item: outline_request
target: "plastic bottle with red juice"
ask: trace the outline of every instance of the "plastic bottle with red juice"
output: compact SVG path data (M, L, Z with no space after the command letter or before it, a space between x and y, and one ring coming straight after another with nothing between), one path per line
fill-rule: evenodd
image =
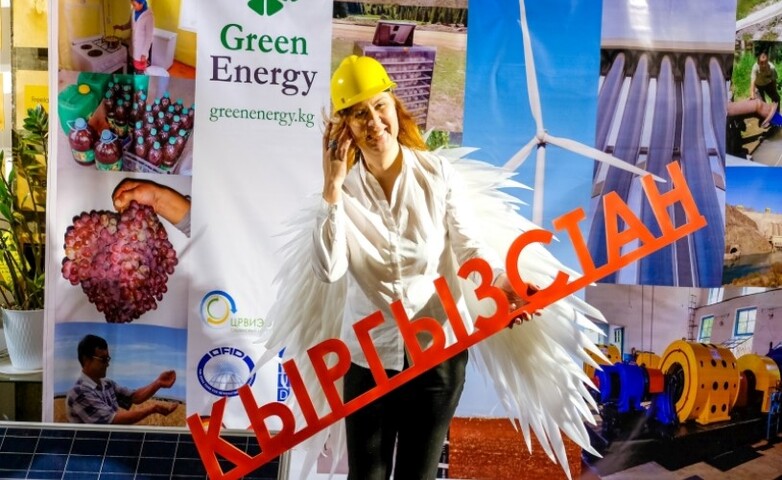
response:
M173 169L178 159L178 155L176 147L176 140L174 137L170 137L168 141L163 148L163 155L162 168L169 170Z
M184 108L182 112L181 117L182 127L188 130L192 130L192 118L189 114L190 110L188 108Z
M97 138L97 133L87 123L84 118L79 117L73 123L71 130L68 135L69 143L74 160L81 165L92 165L95 161L95 157L94 144Z
M165 114L166 123L170 124L172 121L175 115L174 108L173 106L169 106L166 111Z
M148 152L147 158L150 163L155 166L160 166L163 161L163 153L159 142L154 142L153 146Z
M128 134L128 113L129 115L128 104L123 100L117 100L115 105L114 114L114 131L119 137L124 139Z
M176 132L182 128L182 124L180 115L174 115L170 123L171 131Z
M136 138L142 137L147 133L144 127L144 123L140 120L135 122L133 130L133 136L132 136L134 143Z
M137 118L134 119L136 120L144 119L143 118L147 113L146 94L142 92L137 97L134 102L137 107Z
M151 149L155 142L159 141L158 134L158 130L155 128L150 129L150 130L145 138L145 142L146 142L148 146L148 150Z
M166 124L160 129L158 133L158 137L163 145L165 146L172 133L170 126Z
M115 101L114 102L113 92L110 90L105 93L103 101L104 103L104 107L107 112L114 109L114 105Z
M136 139L134 146L134 152L136 156L146 159L148 156L149 147L145 141L145 137L141 136Z
M120 171L122 168L122 147L118 136L110 130L104 129L99 140L95 146L95 162L97 169L105 171Z
M183 129L179 129L179 130L175 138L178 153L177 154L179 157L184 149L187 138L187 132Z
M167 111L168 107L172 105L169 92L167 90L160 99L161 112L162 111Z
M151 115L146 116L144 121L144 125L145 133L148 135L153 128L156 128L155 123L154 117L150 114Z

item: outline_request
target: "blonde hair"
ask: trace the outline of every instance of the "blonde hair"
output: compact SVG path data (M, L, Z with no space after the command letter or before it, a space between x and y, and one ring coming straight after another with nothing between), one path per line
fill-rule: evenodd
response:
M393 99L397 115L399 127L398 137L397 139L400 144L409 148L419 150L428 150L428 147L413 116L406 108L400 99L390 91L387 91ZM337 112L334 124L331 131L330 140L338 139L344 130L349 129L347 120L355 106ZM361 152L354 141L349 148L347 156L348 160L348 169L352 168L361 158Z

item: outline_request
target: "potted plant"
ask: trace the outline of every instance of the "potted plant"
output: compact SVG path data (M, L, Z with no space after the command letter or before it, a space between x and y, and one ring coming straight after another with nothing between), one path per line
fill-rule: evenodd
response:
M42 363L45 245L45 217L49 119L46 111L39 105L28 110L21 130L13 132L12 157L9 162L5 157L4 152L0 151L0 307L2 311L4 332L12 367L19 371L29 371L41 369Z

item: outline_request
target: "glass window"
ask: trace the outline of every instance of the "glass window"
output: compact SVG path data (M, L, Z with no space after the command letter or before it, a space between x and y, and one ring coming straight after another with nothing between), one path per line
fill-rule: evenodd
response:
M723 288L711 288L708 293L708 297L707 304L709 305L721 302L723 298Z
M736 315L736 319L734 331L734 336L751 336L754 332L757 307L751 307L747 308L738 309Z
M702 317L699 332L698 341L704 343L710 343L711 339L714 317L713 315L711 315Z
M742 297L744 295L748 295L758 293L762 293L766 291L767 289L763 287L743 287L741 293Z

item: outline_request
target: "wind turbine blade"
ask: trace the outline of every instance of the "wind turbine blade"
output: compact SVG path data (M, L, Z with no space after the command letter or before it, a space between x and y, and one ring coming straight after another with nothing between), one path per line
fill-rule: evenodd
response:
M545 143L538 148L536 155L536 166L533 195L533 210L532 219L535 224L539 226L543 226L543 210L544 192L545 170Z
M503 168L510 171L516 170L520 166L521 166L529 155L533 147L539 143L537 138L534 137L507 161Z
M539 91L529 29L527 24L527 20L524 0L519 0L520 12L520 23L522 35L524 53L526 77L528 94L531 113L535 121L537 133L544 131L541 105Z
M666 183L665 180L642 169L606 153L602 151L573 140L564 138L547 135L546 139L548 143L581 155L585 157L593 159L640 176L651 175L656 182Z

